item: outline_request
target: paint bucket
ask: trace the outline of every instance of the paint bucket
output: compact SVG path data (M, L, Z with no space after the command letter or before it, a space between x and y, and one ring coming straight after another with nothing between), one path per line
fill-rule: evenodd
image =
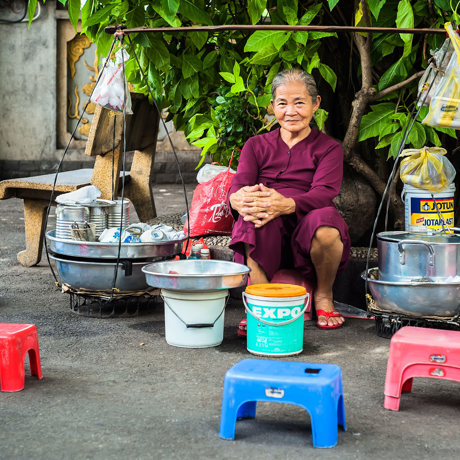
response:
M440 192L433 192L417 188L406 184L403 189L401 197L405 204L405 231L419 233L432 233L436 231L440 231L454 226L454 205L455 185L451 184L447 189Z
M271 283L269 284L258 284L248 286L242 295L247 315L247 349L250 353L267 356L287 356L301 353L303 349L304 319L304 314L309 305L310 297L304 287L290 284Z
M168 344L179 347L194 348L201 348L217 346L223 342L224 318L224 312L228 295L228 290L196 291L186 291L162 289L161 294L165 307L165 337Z

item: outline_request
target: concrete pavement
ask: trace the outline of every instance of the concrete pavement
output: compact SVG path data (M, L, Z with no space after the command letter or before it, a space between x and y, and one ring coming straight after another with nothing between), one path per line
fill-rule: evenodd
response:
M410 459L457 458L460 451L458 428L460 404L460 383L431 379L415 379L412 393L403 395L399 413L383 409L383 391L390 340L377 336L373 320L348 319L344 328L328 331L320 330L311 322L306 322L303 354L286 358L293 361L336 364L342 367L347 431L339 431L339 440L335 449L313 449L309 415L299 407L273 403L259 403L256 419L237 422L235 441L225 441L218 437L223 380L226 370L243 358L254 357L247 352L245 341L237 336L236 327L243 315L242 301L232 297L225 311L224 341L221 346L203 349L178 348L166 344L163 306L160 301L139 307L138 314L104 319L79 315L69 309L69 296L57 290L45 257L37 267L23 268L16 260L16 255L24 246L22 203L19 199L0 201L1 261L0 276L0 322L34 323L38 328L43 378L39 381L30 375L27 359L25 390L15 393L0 392L0 457L7 459L37 458L42 459L243 459L317 458L364 459ZM159 215L166 215L186 212L180 185L154 186ZM187 185L191 197L193 186Z

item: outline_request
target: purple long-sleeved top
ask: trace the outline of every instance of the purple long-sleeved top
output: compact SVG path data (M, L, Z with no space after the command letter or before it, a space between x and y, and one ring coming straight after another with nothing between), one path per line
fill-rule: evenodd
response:
M343 153L339 142L313 128L309 136L290 148L282 139L278 129L268 133L250 138L243 147L237 171L230 188L229 195L237 191L243 186L261 183L268 187L276 189L286 197L293 198L296 203L296 213L299 219L312 210L328 206L333 206L332 199L339 194L343 173Z

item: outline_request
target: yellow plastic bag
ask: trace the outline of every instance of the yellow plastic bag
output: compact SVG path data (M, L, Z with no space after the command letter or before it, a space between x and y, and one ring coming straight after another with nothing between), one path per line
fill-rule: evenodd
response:
M448 188L455 178L456 170L449 160L444 156L447 152L444 148L424 147L421 149L407 149L402 151L401 156L406 158L401 161L400 170L400 176L402 181L406 184L422 189L438 192Z
M422 122L428 125L447 128L460 129L460 113L459 109L460 103L460 38L455 30L454 31L450 22L446 22L445 27L455 51L451 57L444 74L440 80L432 96L428 114Z

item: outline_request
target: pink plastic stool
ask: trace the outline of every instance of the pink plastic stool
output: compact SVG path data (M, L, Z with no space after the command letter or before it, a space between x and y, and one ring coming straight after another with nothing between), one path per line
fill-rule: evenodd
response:
M298 270L292 269L281 269L275 273L271 281L273 283L282 283L303 286L309 294L306 299L309 303L304 314L304 320L312 320L312 303L314 286L312 282L305 278Z
M38 379L42 379L41 365L40 361L38 337L36 326L29 324L0 323L0 387L1 391L12 392L19 391L24 389L25 379L25 370L24 366L26 353L29 353L30 370L32 375L36 375Z
M414 377L427 377L457 381L460 382L460 331L455 331L406 326L397 331L391 339L384 392L385 396L384 407L389 410L399 410L401 392L411 392Z

